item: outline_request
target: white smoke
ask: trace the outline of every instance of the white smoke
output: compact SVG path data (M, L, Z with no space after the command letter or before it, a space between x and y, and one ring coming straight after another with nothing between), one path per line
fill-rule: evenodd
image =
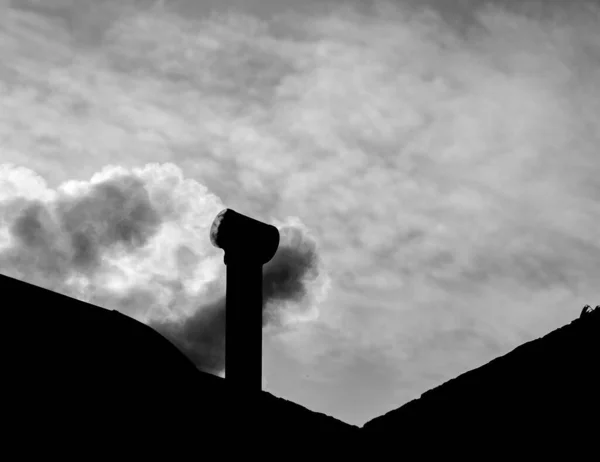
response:
M5 274L109 309L115 309L150 325L168 337L203 370L218 373L224 368L224 349L225 269L221 250L211 246L208 232L215 217L224 207L220 199L195 180L185 179L179 167L169 164L149 164L132 170L116 166L105 167L88 181L69 181L52 190L47 187L44 179L30 170L9 164L0 164L0 271ZM316 242L297 217L276 225L280 231L281 243L276 255L264 268L264 326L288 328L295 323L309 321L318 315L317 307L330 283L317 252Z

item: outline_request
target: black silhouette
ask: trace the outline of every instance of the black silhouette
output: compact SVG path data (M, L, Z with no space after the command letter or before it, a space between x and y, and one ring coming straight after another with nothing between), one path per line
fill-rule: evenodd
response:
M221 436L231 441L244 433L272 441L297 441L310 448L334 447L338 456L364 443L384 447L401 444L404 452L411 450L457 454L471 441L492 447L545 449L539 445L559 441L591 445L595 438L583 441L578 437L581 422L597 422L600 384L598 369L600 310L585 306L579 318L539 339L521 345L509 353L424 393L421 397L365 424L361 429L261 391L262 265L276 253L280 238L277 229L227 209L217 216L210 236L213 243L224 250L227 269L226 322L226 379L203 372L164 336L151 327L118 312L104 309L1 274L4 349L3 374L5 439L11 443L39 449L45 456L61 454L76 441L87 448L131 446L143 441L155 448L185 441L191 448Z
M585 305L581 312L580 317L583 317L589 314L590 314L590 305ZM599 308L600 308L600 305L597 306L593 309L596 310Z
M520 444L530 447L556 437L556 441L587 444L578 438L576 423L591 419L596 421L600 408L600 377L597 366L600 349L600 309L589 311L587 304L582 311L585 315L539 339L525 343L509 353L426 392L420 397L391 412L367 422L362 428L363 436L377 437L391 432L403 434L414 444L423 443L435 434L436 443L464 438L497 445L500 437L504 445L514 448Z
M278 248L280 238L278 228L265 224L240 214L230 209L224 209L214 220L210 235L212 244L225 250L224 262L227 266L226 307L226 380L241 390L262 390L262 361L263 295L262 266L273 258Z

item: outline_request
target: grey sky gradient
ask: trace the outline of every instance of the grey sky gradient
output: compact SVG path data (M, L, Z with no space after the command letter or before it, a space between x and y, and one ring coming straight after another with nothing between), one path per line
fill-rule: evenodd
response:
M224 292L222 257L208 240L208 229L216 213L226 206L286 229L286 245L298 255L313 255L313 270L298 276L308 289L302 296L279 299L269 307L284 317L265 329L265 388L273 393L356 425L419 396L424 391L576 318L584 304L599 304L600 246L597 225L600 218L600 6L592 1L436 1L340 2L249 0L147 2L47 1L3 0L0 15L0 244L4 257L0 271L120 310L147 322L180 322L220 299ZM78 240L81 260L74 260L73 240L55 217L80 203L88 218L68 214L77 229L118 205L134 215L111 215L115 222L143 226L144 232L124 232L124 227L93 227L99 247ZM85 202L91 190L105 194L95 209ZM118 176L129 178L123 189L105 189Z

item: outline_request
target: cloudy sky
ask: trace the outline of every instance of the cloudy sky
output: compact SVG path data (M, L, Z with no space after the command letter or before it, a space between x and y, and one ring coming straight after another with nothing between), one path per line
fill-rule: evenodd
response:
M264 386L269 392L357 425L414 399L421 393L575 319L584 305L599 303L600 245L600 6L590 0L551 1L409 0L384 1L244 0L103 1L97 0L4 0L0 2L0 272L129 314L171 335L198 365L218 370L222 362L220 313L225 284L222 251L211 246L207 233L216 214L226 207L280 227L281 249L265 271L268 290L264 342Z

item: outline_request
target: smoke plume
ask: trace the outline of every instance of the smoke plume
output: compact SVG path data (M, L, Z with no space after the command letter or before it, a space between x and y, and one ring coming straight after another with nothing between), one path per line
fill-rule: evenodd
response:
M69 181L51 191L43 179L30 170L3 163L0 167L0 272L13 277L110 309L115 309L151 326L169 339L202 370L217 374L224 370L225 308L225 269L221 250L212 246L209 239L209 230L215 216L225 207L217 197L196 181L184 178L180 169L173 164L152 164L130 170L116 166L107 166L87 182ZM263 269L264 288L263 327L275 329L288 329L298 322L310 321L318 316L317 307L330 283L317 252L316 241L297 218L291 217L285 222L274 221L281 234L281 243L276 255Z

